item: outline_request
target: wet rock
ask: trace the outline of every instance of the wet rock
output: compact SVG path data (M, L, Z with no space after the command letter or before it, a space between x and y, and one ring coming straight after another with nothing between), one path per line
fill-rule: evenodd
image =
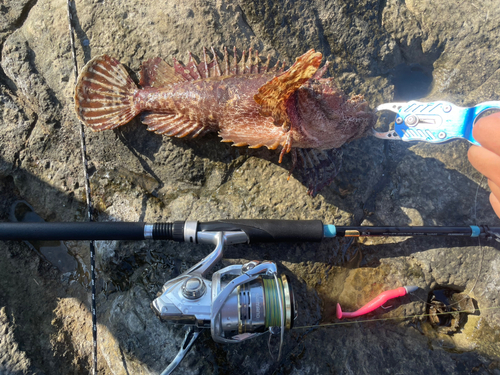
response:
M299 305L297 329L287 334L283 360L276 364L268 354L267 336L236 346L215 344L207 331L203 333L178 371L185 373L370 373L374 370L407 374L490 372L497 366L500 319L495 309L500 299L498 242L462 238L371 238L358 240L333 239L317 244L257 244L229 247L225 254L228 264L250 259L268 259L278 262L280 270L291 277ZM203 47L257 48L261 55L290 62L312 47L333 63L329 72L347 94L364 94L373 107L383 102L414 99L430 100L445 99L464 106L498 98L498 8L494 0L475 2L392 1L364 0L356 3L341 1L172 1L151 5L135 1L80 0L73 5L79 68L92 57L106 52L122 61L136 79L143 60L159 56L170 62L172 57L185 62L188 49L199 57ZM306 195L306 187L288 174L289 158L279 166L277 152L231 147L212 135L192 141L163 137L150 133L136 120L118 130L100 133L86 131L93 200L98 220L136 221L211 220L219 218L319 219L339 225L500 225L489 205L487 183L467 162L468 143L457 141L444 145L398 144L366 138L345 145L343 168L333 183L313 198ZM67 26L66 2L57 0L3 2L0 12L0 43L2 47L0 82L0 220L7 220L6 211L17 198L27 200L46 221L83 221L86 216L78 123L73 110L74 73ZM179 275L211 251L210 247L175 243L104 241L97 244L99 347L99 370L101 374L158 373L173 359L184 336L182 329L159 322L148 305L166 280ZM0 243L1 254L0 301L17 324L6 323L18 348L20 372L35 369L48 373L86 372L90 366L90 323L88 288L89 250L84 243L66 243L78 261L78 272L68 281L21 243ZM475 312L452 341L444 341L423 323L428 293L441 287L464 292L478 304ZM404 285L418 285L420 290L367 317L392 320L313 328L317 323L335 324L334 307L337 301L354 310L380 292ZM9 357L13 343L0 353Z

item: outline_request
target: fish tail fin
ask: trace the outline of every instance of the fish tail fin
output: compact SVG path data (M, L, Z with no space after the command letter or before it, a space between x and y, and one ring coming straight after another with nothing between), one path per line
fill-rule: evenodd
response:
M75 91L75 109L80 120L95 131L113 129L127 123L141 111L134 106L134 94L138 89L122 64L115 59L106 55L95 58L88 62L79 75Z

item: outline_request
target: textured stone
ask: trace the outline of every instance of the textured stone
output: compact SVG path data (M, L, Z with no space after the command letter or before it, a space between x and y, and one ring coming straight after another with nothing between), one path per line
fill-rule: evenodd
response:
M19 344L15 341L14 330L15 330L9 320L4 307L0 308L0 373L7 375L26 373L30 366L30 361L25 352L19 350Z
M372 373L431 374L498 373L500 318L495 309L500 301L498 242L461 238L417 238L330 239L317 244L238 245L225 250L225 265L252 259L273 259L292 280L300 311L295 331L288 333L282 361L276 364L268 354L267 336L235 346L216 344L205 331L181 365L178 373ZM495 0L472 2L455 0L447 2L423 1L266 0L172 1L149 4L139 1L77 0L73 10L79 68L91 58L105 52L122 61L136 79L143 60L159 56L170 62L172 57L185 62L189 50L199 57L203 47L258 48L260 55L290 62L312 47L333 63L329 72L347 94L364 94L373 108L384 101L445 99L463 106L500 98L498 7ZM141 221L205 220L232 218L318 219L339 225L500 225L489 205L487 184L466 160L468 145L460 140L443 145L390 143L367 137L344 146L344 165L335 182L312 199L298 180L288 177L289 157L279 166L277 152L230 147L213 135L192 141L163 137L150 133L137 120L117 130L95 134L86 130L93 200L98 220ZM0 89L0 220L6 221L12 201L25 198L46 221L83 221L85 217L84 189L78 123L73 110L74 75L64 0L4 1L0 8L0 43L2 47ZM0 353L18 373L87 373L91 365L88 255L86 243L66 242L79 264L79 270L65 278L21 243L0 243L0 320L8 338ZM104 241L97 243L99 348L99 374L159 374L174 357L184 336L182 328L158 322L149 305L165 281L180 274L212 250L207 246L159 242ZM480 310L453 339L433 332L421 316L402 321L399 317L424 314L429 291L447 287L470 295ZM405 285L420 286L415 294L391 302L387 310L379 309L369 317L393 319L378 322L337 325L314 329L310 325L335 323L335 306L338 301L347 311L357 309L381 291Z

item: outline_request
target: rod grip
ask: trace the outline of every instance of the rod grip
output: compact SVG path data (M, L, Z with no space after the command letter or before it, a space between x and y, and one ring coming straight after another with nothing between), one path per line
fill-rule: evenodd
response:
M323 238L323 223L319 220L269 220L238 219L234 220L221 220L199 223L198 230L205 231L235 231L240 230L245 232L251 242L320 242Z

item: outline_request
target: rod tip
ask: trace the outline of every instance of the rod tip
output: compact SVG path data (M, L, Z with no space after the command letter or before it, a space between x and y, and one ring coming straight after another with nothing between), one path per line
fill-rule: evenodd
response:
M337 303L336 310L336 315L337 319L342 319L342 312L341 307L339 303Z

